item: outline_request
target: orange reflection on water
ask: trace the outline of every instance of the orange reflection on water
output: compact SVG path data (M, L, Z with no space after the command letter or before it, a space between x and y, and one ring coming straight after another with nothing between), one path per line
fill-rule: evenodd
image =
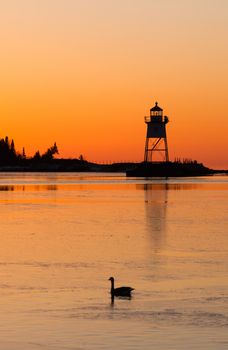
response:
M72 175L67 179L72 183L62 183L68 176L36 176L12 179L12 184L0 184L1 221L0 270L1 281L0 288L1 327L3 340L7 341L14 331L16 341L42 343L45 350L49 348L44 344L54 344L57 338L63 349L71 338L70 348L77 344L78 336L77 330L84 325L83 335L86 339L90 324L97 329L102 321L102 331L109 335L113 325L112 320L125 324L127 318L130 328L141 323L145 327L163 328L173 327L173 321L192 325L197 318L197 312L202 311L200 322L208 325L211 308L218 314L223 313L224 299L212 305L205 299L223 295L227 285L227 208L228 185L224 183L181 183L159 182L153 183L143 180L127 180L105 177L99 182L97 177L90 178L81 176L81 180ZM110 306L109 283L108 278L112 275L116 277L117 285L127 284L135 288L133 297L131 301L116 300L112 310ZM142 339L152 333L139 333ZM62 332L56 331L55 319ZM0 176L1 181L10 182L10 177L3 180ZM224 315L220 323L227 319Z
M97 190L102 191L111 190L109 191L124 190L141 190L150 191L187 190L228 190L228 184L224 183L185 183L181 184L173 183L134 183L118 182L120 183L86 183L76 184L72 183L68 184L60 184L62 183L54 184L21 184L9 185L5 184L0 186L0 191L4 192L5 191L23 191L31 192L50 191L71 191L90 190L95 191Z

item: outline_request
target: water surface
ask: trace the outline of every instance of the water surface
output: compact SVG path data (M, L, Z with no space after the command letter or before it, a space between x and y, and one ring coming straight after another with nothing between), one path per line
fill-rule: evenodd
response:
M227 349L228 345L228 281L227 277L228 259L228 179L224 176L198 178L158 179L128 179L122 174L88 174L36 173L30 174L0 173L1 238L0 251L0 349L21 349L25 350L50 349L172 349ZM116 299L111 303L109 291L110 287L108 279L113 274L118 285L130 285L136 289L131 300Z

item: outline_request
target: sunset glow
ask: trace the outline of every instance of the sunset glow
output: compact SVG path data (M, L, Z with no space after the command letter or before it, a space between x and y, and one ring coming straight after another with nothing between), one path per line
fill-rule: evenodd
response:
M170 157L173 161L175 157L196 159L210 167L228 169L227 151L228 147L228 122L227 118L228 102L227 94L228 88L228 2L224 0L194 0L190 1L172 0L75 0L7 0L0 3L1 80L0 89L1 137L7 136L14 138L18 151L24 146L27 154L32 156L37 149L43 151L56 141L58 145L61 157L78 157L81 153L90 161L104 162L121 161L143 161L146 130L144 117L157 100L170 120L167 129Z

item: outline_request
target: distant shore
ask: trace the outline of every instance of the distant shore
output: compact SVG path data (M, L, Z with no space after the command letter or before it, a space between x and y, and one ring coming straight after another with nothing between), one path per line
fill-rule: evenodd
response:
M53 159L47 162L33 162L28 159L21 164L7 165L0 165L0 172L102 172L121 172L125 173L129 176L163 176L162 173L165 163L153 165L151 162L149 165L145 165L145 163L135 162L127 162L119 163L103 164L95 163L77 159ZM175 170L170 176L185 176L183 172L183 167L190 169L190 175L194 176L201 175L207 175L224 174L228 175L228 170L216 170L208 168L201 164L196 163L195 165L178 164L169 162ZM153 167L153 173L151 172Z
M90 162L84 160L74 159L53 159L49 161L45 162L46 161L41 161L35 162L29 159L27 159L22 162L15 164L0 165L0 172L125 172L133 169L138 166L139 163L132 163L130 162L120 163L102 164Z

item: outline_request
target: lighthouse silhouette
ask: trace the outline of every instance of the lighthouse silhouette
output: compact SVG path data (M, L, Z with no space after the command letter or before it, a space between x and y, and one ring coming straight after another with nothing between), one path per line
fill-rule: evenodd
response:
M166 129L166 125L169 121L168 117L163 115L163 109L158 106L158 102L156 102L154 107L150 108L150 116L145 116L145 122L147 125L147 130L145 147L144 162L169 162L168 144L167 139Z

